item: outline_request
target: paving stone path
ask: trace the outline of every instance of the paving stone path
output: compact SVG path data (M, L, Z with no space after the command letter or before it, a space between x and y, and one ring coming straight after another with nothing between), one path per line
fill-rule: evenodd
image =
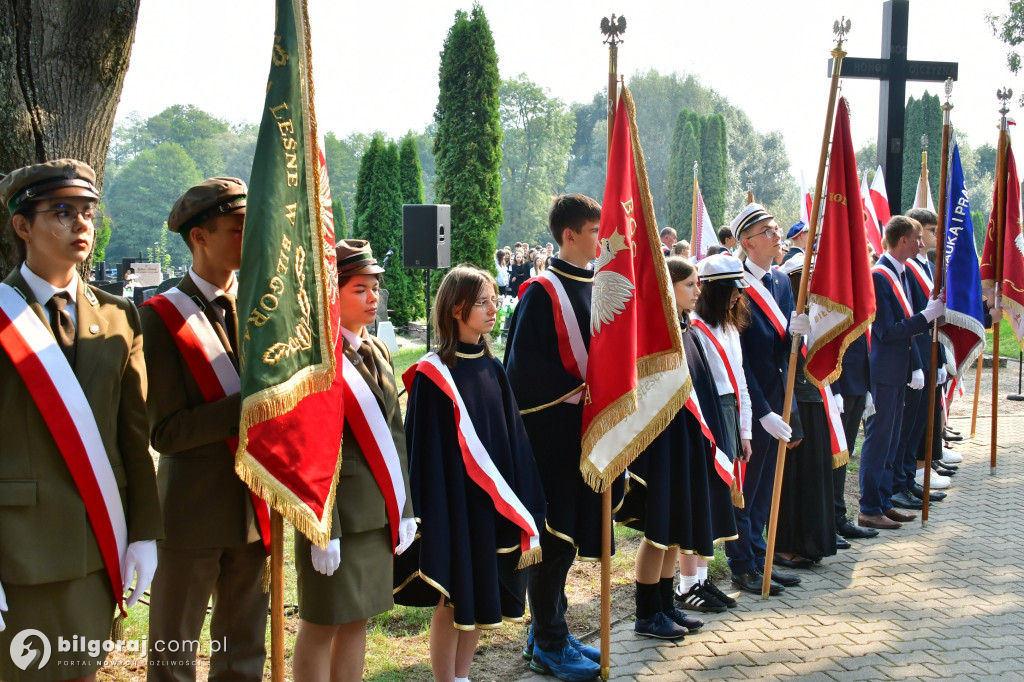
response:
M881 531L879 538L859 542L811 570L799 571L804 583L766 601L744 593L737 608L725 614L707 614L705 628L677 644L637 638L630 618L613 625L611 637L612 679L662 680L775 679L829 680L956 679L1024 680L1024 416L999 416L999 465L993 477L989 467L989 418L979 418L976 438L957 444L965 459L945 501L933 504L926 529L917 520L896 531ZM950 425L968 435L970 416L954 417ZM540 681L555 679L530 674L520 679Z

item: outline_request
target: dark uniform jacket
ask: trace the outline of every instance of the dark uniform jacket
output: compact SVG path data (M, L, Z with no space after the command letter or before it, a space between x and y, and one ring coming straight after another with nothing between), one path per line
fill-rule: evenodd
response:
M7 354L0 350L0 584L40 584L78 579L105 567L79 490L31 395ZM147 384L139 316L132 302L79 283L77 298L77 343L75 371L93 413L120 492L126 518L129 542L162 538L160 511L149 444L145 407ZM49 329L48 316L17 269L3 281L17 290Z
M153 447L160 453L157 477L160 498L164 511L165 546L197 549L240 545L249 543L249 526L247 510L252 504L248 489L235 472L235 455L227 445L227 439L238 436L240 417L240 394L233 394L212 403L207 403L167 327L152 306L143 306L140 312L145 338L145 355L151 388L147 406ZM177 287L198 303L211 323L237 370L238 365L222 322L190 276L186 274Z
M926 332L929 324L922 313L912 314L909 318L905 315L899 298L886 276L874 271L873 278L876 301L876 316L871 328L871 339L870 358L872 382L882 384L909 383L912 371L923 367L919 352L913 343L913 337ZM899 283L899 276L888 254L879 259L878 263L892 272ZM913 278L912 273L907 273L908 278ZM914 303L910 298L912 313Z

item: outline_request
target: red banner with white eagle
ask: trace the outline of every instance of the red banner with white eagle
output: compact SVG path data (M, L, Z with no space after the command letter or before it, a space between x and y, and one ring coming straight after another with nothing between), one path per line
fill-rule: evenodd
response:
M635 109L630 92L623 87L616 111L599 235L600 252L596 262L591 314L591 335L584 409L581 470L585 479L595 490L602 491L663 430L688 399L692 386L682 347L681 332L662 251L635 120Z

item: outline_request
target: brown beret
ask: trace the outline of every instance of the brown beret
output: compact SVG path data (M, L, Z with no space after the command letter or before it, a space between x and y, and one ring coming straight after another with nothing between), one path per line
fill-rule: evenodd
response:
M349 239L343 239L337 243L336 248L337 265L339 277L385 273L384 268L380 267L373 256L369 242L365 240Z
M20 206L30 201L36 201L53 197L55 191L69 187L77 187L83 189L84 195L99 200L99 191L95 186L95 171L86 163L73 159L65 158L27 166L14 170L0 180L0 200L7 206L9 213L14 214Z
M205 180L186 191L173 205L168 218L168 229L176 233L199 225L219 215L245 210L247 190L246 184L238 178L226 177L213 177Z

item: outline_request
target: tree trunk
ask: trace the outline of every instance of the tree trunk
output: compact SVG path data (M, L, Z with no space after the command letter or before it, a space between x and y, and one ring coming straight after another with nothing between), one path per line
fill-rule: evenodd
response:
M139 0L0 0L0 130L4 130L0 147L0 174L23 166L69 156L88 163L97 173L97 186L101 187L115 114L129 62L139 8ZM0 270L4 274L15 266L6 206L0 206ZM87 277L91 256L80 271Z

